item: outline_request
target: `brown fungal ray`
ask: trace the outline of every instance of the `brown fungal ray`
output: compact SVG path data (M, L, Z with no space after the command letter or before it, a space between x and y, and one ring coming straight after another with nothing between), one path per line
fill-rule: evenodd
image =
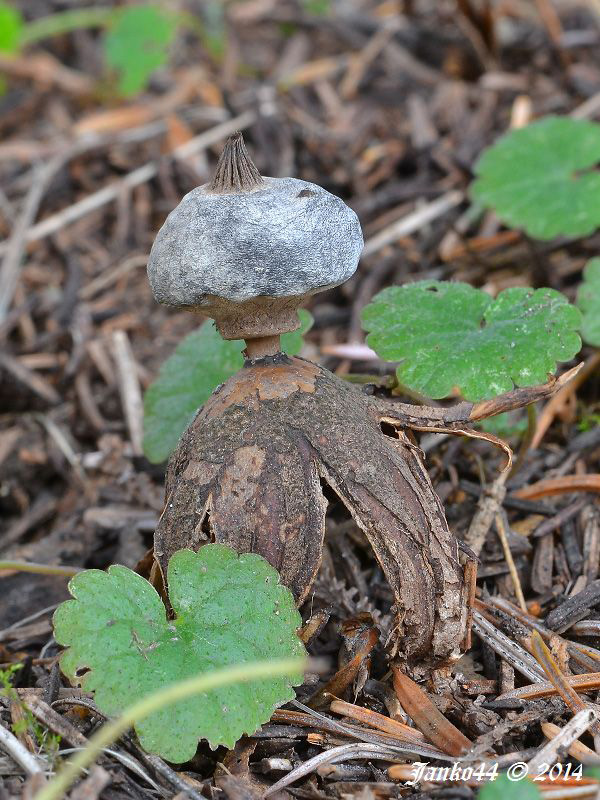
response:
M155 536L155 556L164 576L170 555L184 546L196 549L211 540L226 543L241 552L254 551L264 556L278 570L300 604L307 596L320 564L326 505L319 479L325 480L338 495L368 538L394 592L396 602L395 651L408 665L425 669L456 655L465 634L466 616L462 570L458 562L458 548L421 460L408 440L385 435L380 428L381 413L372 399L313 363L281 356L248 365L211 396L183 437L167 468L166 506Z
M164 576L171 554L184 547L195 549L212 540L226 544L241 552L261 553L281 574L283 582L290 587L299 603L308 595L320 562L327 503L321 490L319 473L310 449L289 423L287 405L292 395L310 396L314 391L319 368L307 362L291 361L281 354L262 365L243 369L214 392L183 436L169 463L166 484L166 505L155 535L154 552Z

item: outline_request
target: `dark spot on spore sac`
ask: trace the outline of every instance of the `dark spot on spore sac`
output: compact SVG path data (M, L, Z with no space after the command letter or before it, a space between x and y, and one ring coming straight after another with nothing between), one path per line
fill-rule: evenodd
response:
M300 191L297 196L299 198L310 197L316 195L316 194L317 193L310 189L306 188Z

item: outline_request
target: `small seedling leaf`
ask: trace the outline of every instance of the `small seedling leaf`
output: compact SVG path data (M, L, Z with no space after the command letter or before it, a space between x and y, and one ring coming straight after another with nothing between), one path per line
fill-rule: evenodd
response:
M484 786L479 792L477 796L477 800L541 800L541 795L538 789L529 779L525 778L518 779L514 778L509 778L507 774L501 774L497 779Z
M208 398L216 387L225 381L243 366L243 358L241 354L244 344L240 340L226 341L221 338L211 322L205 322L202 326L184 338L173 353L163 364L157 378L144 395L144 452L150 462L159 463L166 460L177 444L180 436L193 419L199 408ZM308 311L299 310L301 325L299 330L282 336L282 349L290 355L298 354L302 346L302 335L312 326L312 318Z
M590 767L585 770L584 776L587 778L593 778L600 781L600 767Z
M578 289L577 298L577 305L582 314L581 335L585 342L596 347L600 347L600 258L593 258L587 264L584 271L584 280Z
M134 94L144 88L151 74L159 67L165 64L168 58L168 50L176 31L178 22L175 15L154 6L143 5L125 8L118 15L114 23L106 35L104 43L105 56L108 66L118 72L118 90L125 96Z
M222 544L208 544L196 552L182 549L172 556L168 569L169 598L176 616L169 620L159 595L148 582L124 566L110 566L107 572L91 569L78 574L68 585L73 598L60 606L54 614L54 631L57 642L68 647L61 657L61 669L70 681L94 692L96 705L109 716L117 715L131 703L173 683L223 667L269 659L305 656L304 647L295 632L301 622L291 592L279 583L278 572L257 554L240 555ZM143 748L176 763L184 762L194 755L199 739L207 739L213 749L221 744L231 748L244 733L250 734L271 717L273 710L295 696L291 686L302 682L301 674L253 681L217 689L187 699L150 715L135 726Z
M484 206L493 208L502 221L510 226L523 229L530 235L539 239L550 239L559 235L582 236L589 234L600 225L600 172L594 169L600 160L600 125L589 121L557 117L548 117L505 135L483 153L475 166L476 180L472 186L472 197Z
M328 16L331 12L331 6L332 4L331 0L302 0L302 6L306 13L316 16Z
M227 34L224 4L219 0L212 0L204 4L203 9L204 29L202 37L202 41L212 57L218 60L222 59L225 53L227 38Z
M560 293L551 289L512 288L501 292L495 300L487 293L463 283L423 281L413 284L385 289L364 309L362 317L368 343L382 359L400 362L396 372L400 383L432 398L448 397L454 387L458 387L466 399L475 401L495 396L518 386L528 386L544 383L555 370L556 362L570 360L580 349L581 341L577 331L581 318L579 311Z
M20 45L20 39L24 24L23 18L19 11L7 3L0 1L0 52L9 53L13 54L19 51Z

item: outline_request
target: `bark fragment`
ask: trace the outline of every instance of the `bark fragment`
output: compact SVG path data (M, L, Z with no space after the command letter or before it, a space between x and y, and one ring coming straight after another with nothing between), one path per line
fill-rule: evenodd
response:
M276 567L300 604L307 598L321 561L327 503L322 490L322 481L333 490L366 535L395 595L395 620L390 649L416 676L456 657L468 641L469 595L473 588L473 568L469 569L466 585L456 542L417 449L403 430L429 430L484 438L503 447L510 463L511 450L493 437L471 430L469 423L550 395L572 378L578 367L542 386L516 390L479 404L462 403L449 409L413 406L370 397L311 362L279 354L250 362L212 395L183 436L169 463L166 488L167 503L155 535L153 582L162 590L168 562L174 552L185 547L197 549L211 540L227 544L242 552L258 552Z
M211 540L227 544L242 552L258 552L277 568L300 604L307 596L320 564L327 502L320 487L323 479L337 494L366 535L394 592L396 617L392 650L412 667L426 668L456 655L465 634L467 608L457 544L446 523L443 510L415 448L400 430L396 439L382 433L382 412L375 400L308 361L281 357L250 364L215 392L183 436L169 464L166 489L167 503L155 536L155 557L164 576L170 555L184 547L196 549Z

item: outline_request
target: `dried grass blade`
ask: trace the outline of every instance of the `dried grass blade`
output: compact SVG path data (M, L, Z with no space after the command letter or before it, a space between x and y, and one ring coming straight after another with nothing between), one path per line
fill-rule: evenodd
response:
M368 725L378 730L380 730L393 736L408 737L421 740L425 737L422 732L400 722L368 709L340 700L334 700L330 706L332 712L345 716Z
M589 673L598 671L597 667L600 663L600 652L589 646L567 640L547 628L536 618L516 606L504 597L496 596L489 599L488 603L477 601L480 607L493 606L513 616L524 625L533 630L537 630L547 642L551 638L561 643L565 643L570 656L582 666Z
M305 716L314 717L313 726L325 730L336 735L340 734L368 744L374 744L388 748L400 754L415 754L443 760L448 758L443 751L423 740L419 740L412 736L400 737L397 733L394 737L382 732L371 731L366 728L343 723L330 718L319 712L304 705L298 701L293 701L296 706L306 712Z
M535 699L552 696L558 693L556 686L549 681L543 681L536 684L520 687L500 695L495 699L499 700L514 699ZM596 689L600 689L600 673L595 672L569 676L565 676L565 679L571 687L577 691L583 692Z
M268 797L314 771L319 767L326 764L331 764L352 759L376 759L394 762L399 755L378 745L357 743L335 747L308 760L276 782L264 793L263 797Z
M600 474L596 473L588 474L563 476L545 479L518 490L513 493L514 497L527 500L532 500L539 499L544 497L579 491L600 493Z
M473 610L473 629L477 635L491 647L495 652L515 669L531 681L537 683L544 681L544 674L537 662L526 650L503 633L484 617L480 612Z
M532 652L551 682L555 687L567 706L576 712L588 710L588 707L570 684L559 668L550 651L537 631L533 631L531 635L531 644ZM600 726L596 718L592 723L591 727L595 734L600 733Z
M580 785L575 787L557 788L548 788L552 784L544 784L540 785L541 797L545 800L588 800L596 800L597 796L598 784L595 780L592 785Z
M556 416L566 405L569 399L586 380L593 374L600 363L600 352L596 352L584 362L583 367L574 378L571 382L564 382L557 393L548 402L541 413L538 418L535 434L530 445L531 449L537 449Z
M502 547L503 551L508 567L516 597L522 610L527 612L527 608L518 573L509 547L503 514L500 512L495 515L496 528Z
M529 774L538 775L544 764L553 764L560 759L559 750L566 750L585 732L597 721L598 715L595 710L588 708L580 711L551 739L543 746L529 762Z
M569 746L567 753L585 765L600 765L600 756L590 748L580 742L576 740ZM560 732L561 728L553 723L547 722L541 723L542 731L547 738L551 739L557 736Z

